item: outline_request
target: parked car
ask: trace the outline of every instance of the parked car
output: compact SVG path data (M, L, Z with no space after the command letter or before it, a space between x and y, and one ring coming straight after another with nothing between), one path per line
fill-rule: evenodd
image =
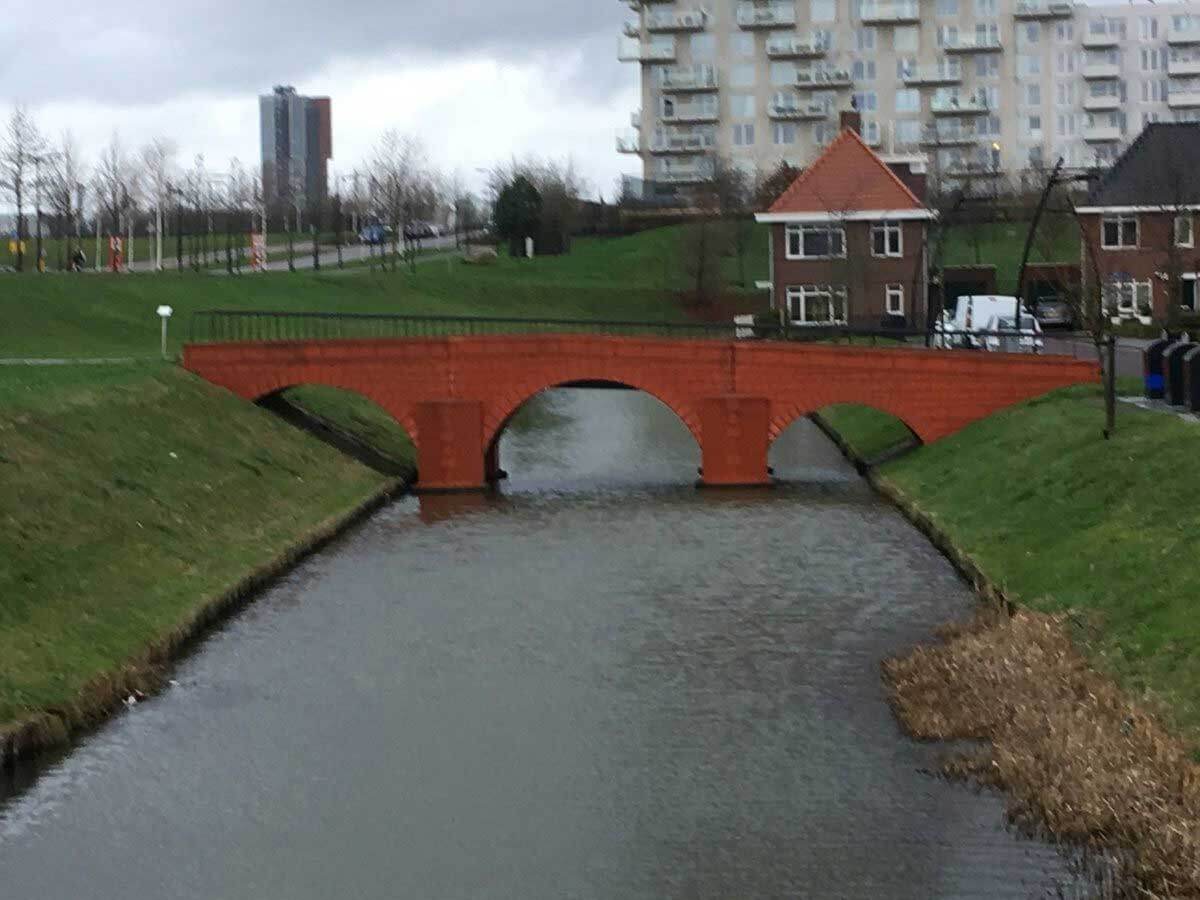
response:
M1035 317L1043 328L1054 327L1071 328L1074 323L1074 315L1070 304L1060 298L1051 297L1038 300L1034 305L1033 312Z
M362 243L370 245L379 245L388 243L391 239L392 233L392 229L388 226L380 224L364 226L360 231L359 238Z
M992 295L974 295L959 297L953 310L946 310L934 325L934 346L944 349L969 349L1020 352L1040 352L1043 345L1041 328L1034 316L1023 310L1019 340L1014 336L987 335L988 332L1014 330L1014 318L1017 300L1014 296Z

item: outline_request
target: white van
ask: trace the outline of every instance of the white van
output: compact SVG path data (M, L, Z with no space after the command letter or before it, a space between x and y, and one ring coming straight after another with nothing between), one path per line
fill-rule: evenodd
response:
M1023 307L1019 335L996 335L987 332L1014 331L1014 318L1017 302L1016 297L999 295L973 295L959 297L954 308L943 313L934 328L935 346L945 349L977 349L998 352L1040 353L1044 346L1041 327L1034 316Z

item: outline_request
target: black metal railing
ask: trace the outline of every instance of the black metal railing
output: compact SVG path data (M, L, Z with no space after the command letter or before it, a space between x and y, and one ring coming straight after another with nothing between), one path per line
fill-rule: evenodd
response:
M696 323L546 318L435 316L353 313L206 310L191 315L188 343L270 342L326 340L393 339L542 334L576 334L704 340L748 339L883 346L898 345L979 349L987 338L999 338L1000 349L1017 348L1022 338L1027 344L1033 335L1011 331L983 332L937 331L884 327L798 325L758 320L753 323Z

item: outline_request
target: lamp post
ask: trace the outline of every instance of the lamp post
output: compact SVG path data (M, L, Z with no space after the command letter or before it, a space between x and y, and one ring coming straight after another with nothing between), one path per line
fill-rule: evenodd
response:
M156 309L161 321L161 353L164 360L168 359L167 346L168 322L173 313L172 307L168 305L161 305Z

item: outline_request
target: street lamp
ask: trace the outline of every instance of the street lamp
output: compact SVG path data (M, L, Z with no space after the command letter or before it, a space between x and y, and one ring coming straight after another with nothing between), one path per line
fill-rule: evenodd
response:
M160 305L157 309L157 313L161 320L161 353L164 360L168 358L167 349L167 336L168 322L173 313L172 307L168 305Z

